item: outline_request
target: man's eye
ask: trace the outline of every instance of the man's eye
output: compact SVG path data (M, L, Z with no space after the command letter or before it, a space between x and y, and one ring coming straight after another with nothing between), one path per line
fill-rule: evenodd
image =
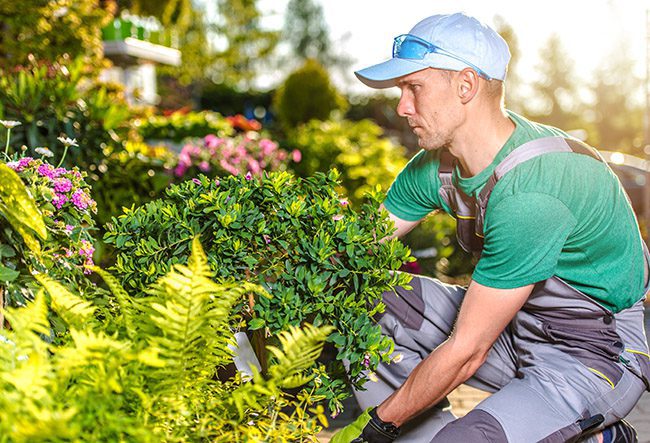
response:
M419 90L420 89L420 85L418 84L412 84L409 86L411 91L415 92Z

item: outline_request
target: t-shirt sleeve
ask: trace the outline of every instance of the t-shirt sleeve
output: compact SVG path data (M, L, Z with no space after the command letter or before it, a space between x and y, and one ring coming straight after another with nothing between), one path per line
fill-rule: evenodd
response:
M555 274L558 259L568 237L576 225L576 220L568 208L557 198L543 193L525 193L507 197L497 203L495 207L486 210L484 249L473 275L473 280L485 286L504 289L520 287L547 279Z
M400 173L389 189L384 205L389 212L406 221L418 221L433 211L442 207L438 192L440 187L440 179L438 175L439 161L437 154L423 150L414 156Z

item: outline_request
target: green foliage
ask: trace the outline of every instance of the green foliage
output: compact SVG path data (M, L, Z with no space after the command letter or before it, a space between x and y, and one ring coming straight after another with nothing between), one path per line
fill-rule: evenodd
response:
M417 258L418 273L436 277L444 281L462 284L468 283L475 264L471 255L465 252L457 242L456 233L456 221L446 213L440 212L431 215L424 220L401 240L416 254L417 251L431 251L430 247L435 249L435 256Z
M85 266L92 264L93 240L91 233L95 224L92 215L95 209L95 203L90 197L90 189L84 179L85 175L76 169L55 168L41 160L26 157L5 164L0 163L0 213L5 218L0 220L0 287L5 289L5 303L14 306L24 305L26 299L32 299L35 294L34 272L48 274L70 287L75 287L84 295L95 290L83 274L86 270ZM61 328L55 328L58 333ZM40 242L34 234L38 235Z
M217 0L217 6L220 19L211 24L214 34L224 41L223 49L217 50L215 55L216 59L210 70L214 82L238 86L244 89L250 86L255 76L259 63L267 59L272 53L276 46L279 39L279 32L264 29L261 24L262 15L257 5L257 0Z
M389 139L383 136L383 130L369 119L357 122L332 120L324 122L314 120L292 132L288 140L289 145L299 149L303 155L302 161L295 166L296 171L303 176L313 175L317 171L325 171L330 168L337 168L341 173L342 192L351 196L354 202L360 201L364 194L378 185L386 191L406 162L403 147L396 145Z
M347 103L331 83L328 73L316 60L308 60L301 68L288 76L284 83L276 93L274 100L274 107L279 120L286 129L291 129L302 123L305 123L312 119L325 120L329 118L332 111L339 110L343 112L347 109Z
M178 160L175 154L163 146L152 146L139 142L126 142L124 149L111 153L105 160L100 179L93 184L92 194L97 202L97 214L96 219L99 226L109 222L111 217L121 212L123 207L139 206L161 195L163 190L172 182L173 178L171 171Z
M408 250L396 240L382 242L393 230L385 214L378 211L382 195L374 191L358 213L335 192L337 173L320 174L304 179L298 179L285 172L267 174L262 178L234 176L211 180L204 176L169 188L165 197L139 208L127 210L113 222L104 238L107 243L114 244L119 251L115 267L125 285L139 291L168 271L171 265L185 261L193 237L201 233L211 267L220 281L242 280L261 284L273 297L244 297L240 302L249 330L261 330L258 336L273 336L291 326L310 322L317 326L328 323L336 328L330 339L338 349L337 360L319 376L318 393L328 396L332 410L340 408L340 401L348 392L344 384L343 360L349 360L351 382L359 387L364 381L364 361L373 366L387 359L392 345L371 318L373 314L383 309L380 298L383 291L408 282L407 274L393 273L408 257Z
M222 137L229 136L234 134L234 130L231 123L219 113L208 111L202 111L200 112L191 112L187 113L175 112L168 116L155 115L142 119L136 119L134 123L140 136L146 140L159 140L164 139L179 142L186 138L204 137L209 134L213 134Z
M103 54L100 30L110 19L110 14L100 6L100 0L28 0L17 2L10 0L0 0L0 17L2 17L2 34L0 38L0 67L5 68L28 63L29 59L53 61L66 54L73 57L80 56L88 56L90 65L97 64Z
M121 94L112 90L107 85L98 84L82 58L72 60L64 59L49 64L32 62L26 65L0 71L0 115L3 119L20 121L22 125L13 129L11 141L13 146L27 145L33 148L45 146L55 153L56 158L62 158L63 145L56 139L62 135L76 140L81 148L71 149L67 156L65 165L96 169L105 156L105 152L117 146L126 138L129 128L128 121L132 114Z
M230 322L233 318L233 306L244 293L262 290L250 284L215 284L200 243L195 238L187 267L178 264L150 290L148 296L137 300L129 299L126 293L107 272L94 268L107 280L119 301L112 316L97 319L92 317L95 307L44 275L38 276L49 296L41 292L21 309L8 308L5 313L11 327L0 334L0 409L0 433L3 441L15 442L112 441L153 442L314 441L314 435L321 429L317 421L326 424L322 408L313 405L320 398L304 388L292 397L283 389L297 387L310 379L309 372L331 328L307 325L301 330L293 327L279 338L281 348L269 348L274 358L266 376L256 372L251 379L245 379L239 374L229 377L218 374L218 369L232 363ZM64 319L69 328L68 340L56 345L42 339L49 333L48 303L52 312Z

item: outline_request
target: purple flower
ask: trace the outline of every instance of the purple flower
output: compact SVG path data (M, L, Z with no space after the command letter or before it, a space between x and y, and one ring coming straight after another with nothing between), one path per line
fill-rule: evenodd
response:
M363 362L362 364L367 368L369 368L371 363L369 354L366 353L364 356Z
M54 181L54 185L53 187L55 192L60 193L65 193L69 192L72 188L72 183L69 179L65 178L56 178Z
M66 224L65 229L68 233L71 233L73 231L74 227L73 225L67 225Z
M200 180L196 178L192 178L192 180L195 184L200 185L201 185L201 181Z
M38 168L37 170L38 174L44 177L50 178L50 179L54 178L53 169L51 165L47 164L41 164Z
M54 198L52 199L52 203L57 209L61 209L61 208L64 204L68 202L69 198L66 195L62 194L55 194Z
M271 238L267 235L265 234L262 236L266 244L272 243L271 242Z
M86 240L82 240L81 243L81 247L79 250L79 255L84 256L82 257L92 258L93 253L95 252L95 248L93 246L90 242Z
M220 180L217 178L216 177L214 181L216 186L220 186Z
M346 199L341 199L340 202L341 206L347 206L349 203L350 202Z
M248 172L247 173L245 177L246 180L248 181L252 180L252 175L250 171Z
M83 190L79 189L72 194L71 199L74 205L79 209L84 210L88 208L93 202L87 194Z
M52 172L52 176L55 178L60 177L60 176L69 172L71 172L64 168L59 167L61 168L55 168ZM81 178L80 176L79 178Z

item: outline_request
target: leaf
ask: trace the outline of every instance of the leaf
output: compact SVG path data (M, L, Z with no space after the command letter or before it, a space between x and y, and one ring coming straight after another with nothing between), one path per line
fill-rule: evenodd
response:
M43 274L34 274L35 279L50 293L52 309L60 315L63 320L71 327L76 327L81 329L88 324L94 314L95 309L91 303L72 293L61 284L55 281Z
M248 322L248 329L251 330L256 330L261 328L265 326L265 320L260 318L254 318Z
M9 282L14 281L20 274L21 273L17 271L9 268L0 264L0 281Z
M33 231L44 241L47 237L47 232L46 225L35 201L16 172L4 164L0 164L0 210L5 216L10 215L9 221L18 231L17 226L23 226Z

